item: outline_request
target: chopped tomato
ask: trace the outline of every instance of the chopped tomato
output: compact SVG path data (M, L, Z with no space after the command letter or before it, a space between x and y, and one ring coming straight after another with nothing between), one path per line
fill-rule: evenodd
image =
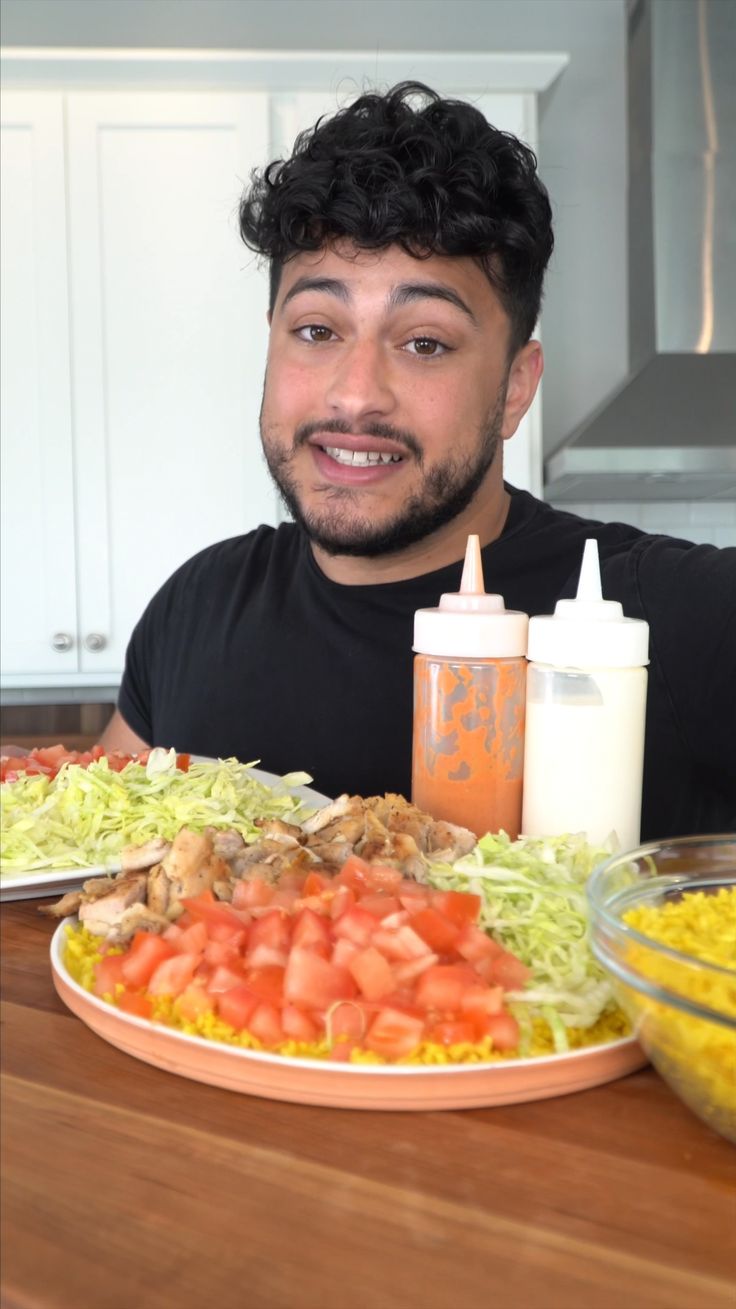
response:
M336 941L328 957L331 962L341 967L346 967L353 956L358 952L359 947L344 937Z
M531 976L531 971L515 956L509 952L502 949L492 960L491 973L491 981L507 990L519 990L523 988Z
M461 997L460 1007L463 1013L482 1017L501 1013L503 1009L503 989L499 986L491 987L480 984L470 985Z
M296 1006L286 1004L281 1012L281 1021L284 1037L290 1039L307 1042L312 1042L318 1039L320 1033L317 1023L304 1011Z
M239 1031L246 1027L251 1016L259 1004L259 1000L244 983L227 991L217 997L216 1004L219 1017L235 1029Z
M360 1004L350 1001L340 1001L330 1007L325 1016L325 1023L332 1039L344 1039L358 1041L363 1040L368 1024L366 1012Z
M179 996L176 1002L177 1009L181 1016L186 1020L193 1022L201 1016L213 1012L215 1008L215 999L205 988L201 982L195 980L191 982Z
M297 915L294 921L292 938L293 944L306 948L323 947L329 950L331 938L330 921L308 908L304 908Z
M332 880L328 877L315 871L308 873L301 889L301 894L305 897L321 895L325 891L330 891L332 888Z
M346 938L358 947L362 947L368 944L377 927L376 918L365 910L361 904L356 904L334 922L333 932L337 939Z
M277 908L269 909L265 914L254 921L250 929L247 948L247 957L251 957L259 947L266 946L272 952L283 956L282 960L273 960L272 962L285 962L291 944L292 924L292 919L290 915Z
M509 1012L503 1012L496 1015L489 1015L487 1019L488 1032L493 1042L494 1047L500 1050L512 1050L518 1048L520 1037L519 1026L515 1018Z
M165 959L156 969L147 985L148 993L154 996L163 995L179 996L186 988L192 980L199 961L197 956L176 954L171 958Z
M376 864L368 864L367 885L369 891L395 895L401 887L404 879L402 873L393 867Z
M391 960L406 961L428 956L432 952L426 942L409 925L403 925L394 930L379 928L373 933L372 940L373 945Z
M329 903L329 911L331 919L337 919L355 905L356 901L355 893L347 886L344 885L337 888L337 890L333 893Z
M82 751L68 749L60 743L52 746L36 747L23 756L3 756L0 760L0 782L15 782L22 775L45 775L52 779L56 776L62 766L66 764L87 768L91 764L105 758L110 770L118 772L134 761L145 765L151 750L147 750L137 755L114 751L106 753L97 743L90 750ZM190 756L182 754L177 756L177 767L182 771L188 771Z
M428 953L418 958L414 958L401 962L397 962L393 969L397 985L403 987L411 984L425 971L439 962L439 956L433 953Z
M384 955L374 946L369 946L361 950L358 950L347 963L347 967L364 997L370 1001L377 1001L390 994L396 989L396 981L390 965Z
M481 897L474 894L449 890L444 892L435 892L432 902L433 907L452 923L459 927L463 927L467 923L476 923L480 913L481 905Z
M233 908L250 910L254 908L265 906L271 903L275 889L261 878L257 877L247 878L236 883L232 902Z
M447 1046L464 1043L475 1043L479 1038L477 1027L470 1018L462 1019L443 1020L434 1024L429 1033L430 1040Z
M117 1001L117 1006L126 1013L150 1020L152 1016L153 1008L151 1001L144 995L138 992L126 991L118 996Z
M248 1020L247 1025L249 1032L266 1046L273 1046L282 1043L284 1039L284 1032L279 1011L275 1006L264 1001L258 1004Z
M285 976L285 968L277 965L266 965L257 967L250 967L247 973L247 984L252 993L259 999L274 1004L279 1004L283 1003Z
M460 933L460 929L433 907L429 906L412 915L411 925L413 929L425 942L431 950L439 954L449 953L456 947Z
M462 928L459 933L456 945L457 952L471 962L493 958L501 951L501 947L481 929L468 921Z
M209 939L227 940L229 936L245 935L245 928L242 920L229 904L217 900L211 890L205 890L197 896L183 899L182 903L195 922L204 922Z
M361 910L381 919L388 917L400 911L402 907L398 897L382 893L364 894L359 901L359 906Z
M121 970L124 982L129 986L136 988L147 986L159 965L177 953L175 946L152 932L139 931L135 935L127 953L123 958Z
M384 1008L373 1019L363 1042L367 1048L387 1059L393 1060L408 1056L417 1048L424 1036L424 1023L421 1019L394 1008Z
M214 995L225 992L243 984L247 978L241 963L233 961L233 964L220 964L215 967L207 983L207 989L210 994Z
M353 998L358 988L349 971L323 959L313 951L295 945L290 952L284 980L284 993L286 1000L307 1009L324 1009L336 1000Z
M422 1008L452 1015L461 1009L462 998L468 987L476 983L477 976L468 964L451 964L449 965L437 965L424 971L418 980L416 992L416 1002Z
M114 995L117 985L126 985L126 980L123 974L123 965L125 957L120 955L108 955L95 965L94 972L95 977L94 986L94 994L100 998L107 994Z
M345 862L334 880L337 884L349 886L357 894L363 893L369 886L369 877L371 865L356 854L352 854Z

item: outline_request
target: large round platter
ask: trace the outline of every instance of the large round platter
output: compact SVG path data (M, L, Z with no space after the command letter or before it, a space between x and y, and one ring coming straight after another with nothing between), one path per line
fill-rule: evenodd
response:
M470 1065L417 1066L351 1065L254 1052L197 1037L127 1014L88 993L69 975L63 959L66 925L77 921L69 918L58 927L51 942L51 962L54 984L61 999L92 1031L127 1054L172 1073L240 1093L305 1104L369 1110L427 1110L473 1108L538 1100L584 1090L619 1078L645 1065L646 1057L632 1038L561 1055Z

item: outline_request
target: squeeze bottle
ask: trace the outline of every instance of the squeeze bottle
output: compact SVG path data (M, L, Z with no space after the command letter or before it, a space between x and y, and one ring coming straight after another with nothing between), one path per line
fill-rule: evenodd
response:
M526 732L522 829L523 835L546 836L584 832L591 843L600 844L613 835L623 851L639 844L648 662L648 623L625 617L620 603L602 599L597 540L587 539L585 545L576 599L559 600L553 615L531 617L529 627Z
M478 836L503 829L514 839L518 836L521 818L526 668L527 614L506 610L502 596L485 593L478 535L469 536L459 592L441 595L438 608L417 610L414 623L414 692L412 802L435 817L469 828Z

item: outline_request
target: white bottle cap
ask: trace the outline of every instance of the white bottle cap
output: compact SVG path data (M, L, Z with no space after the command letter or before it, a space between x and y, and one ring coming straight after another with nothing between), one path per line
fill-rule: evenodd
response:
M534 616L529 623L528 658L536 662L566 668L617 667L638 667L648 664L648 624L642 620L625 618L620 602L602 599L598 548L596 539L586 539L576 599L558 600L554 615Z
M526 655L528 618L524 613L506 610L502 596L485 592L479 540L478 535L469 535L459 593L446 593L441 596L438 608L417 610L414 621L414 652L460 659L517 657Z

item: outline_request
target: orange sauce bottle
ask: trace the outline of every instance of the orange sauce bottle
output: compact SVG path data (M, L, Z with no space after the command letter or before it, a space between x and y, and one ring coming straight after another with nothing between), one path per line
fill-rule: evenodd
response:
M478 536L469 536L460 591L443 595L436 609L417 610L414 620L414 699L412 785L412 802L435 817L467 827L478 836L502 830L515 840L521 826L526 682L527 614L506 610L502 596L485 593Z

